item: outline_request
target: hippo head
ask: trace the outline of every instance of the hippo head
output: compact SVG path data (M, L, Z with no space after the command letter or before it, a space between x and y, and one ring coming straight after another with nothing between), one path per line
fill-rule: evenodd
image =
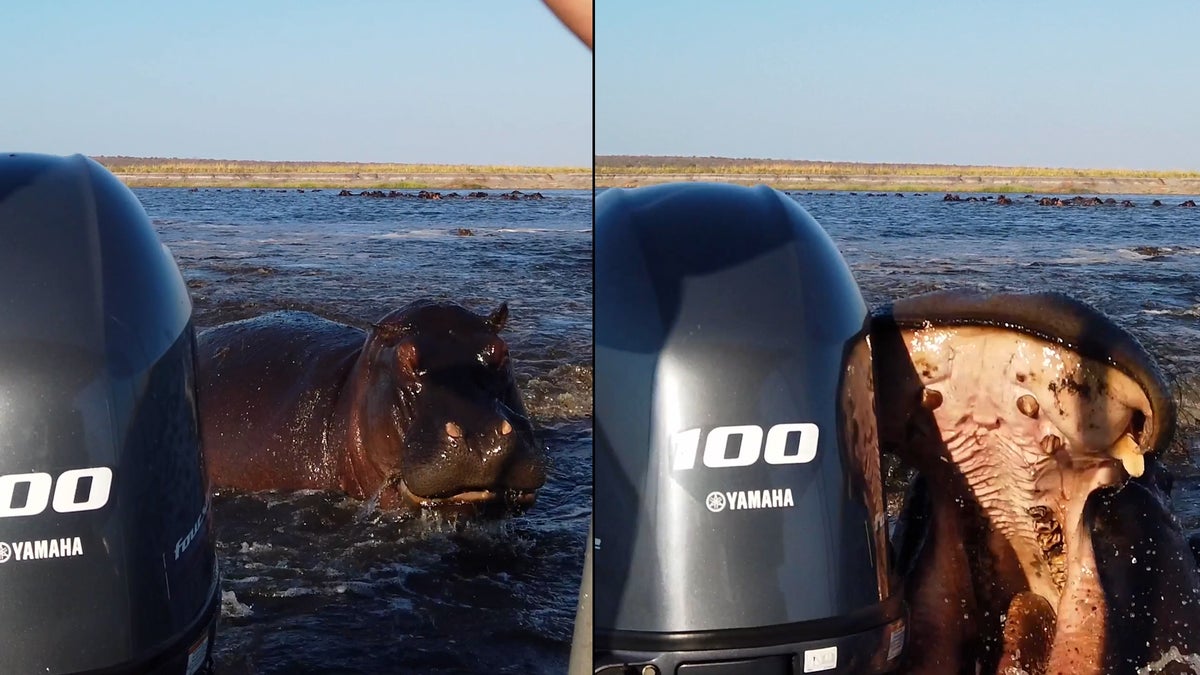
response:
M485 318L455 304L418 301L389 314L375 324L351 377L355 392L349 430L353 469L365 497L380 494L380 506L395 508L422 508L458 513L516 513L530 506L545 478L544 459L515 382L506 344L499 334L507 319L507 303Z

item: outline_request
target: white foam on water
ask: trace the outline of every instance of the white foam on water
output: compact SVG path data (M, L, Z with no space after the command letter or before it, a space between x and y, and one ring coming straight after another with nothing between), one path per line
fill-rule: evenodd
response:
M1200 304L1187 308L1165 309L1152 309L1142 310L1143 314L1154 315L1163 315L1183 317L1191 317L1200 318Z
M1117 261L1136 261L1143 260L1147 257L1128 249L1118 249L1114 252L1110 251L1093 251L1078 249L1070 251L1068 256L1049 260L1048 262L1055 264L1077 264L1081 265L1094 264L1099 264Z
M221 598L221 616L228 618L241 618L249 616L253 614L253 610L251 606L239 602L233 591L222 591Z
M1146 675L1165 672L1167 666L1174 664L1189 666L1191 673L1200 675L1200 654L1182 654L1177 647L1173 646L1157 660L1149 663L1136 671L1138 675Z
M268 543L248 542L242 542L239 551L241 553L252 553L256 552L269 551L274 549L274 546Z
M393 232L382 234L369 235L366 239L382 239L387 240L417 238L425 238L446 237L452 235L451 228L444 229L423 229L400 232Z

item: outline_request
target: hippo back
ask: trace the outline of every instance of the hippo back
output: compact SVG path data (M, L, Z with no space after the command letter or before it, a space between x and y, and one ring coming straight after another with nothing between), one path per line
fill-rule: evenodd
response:
M304 312L277 312L208 329L198 336L199 407L209 472L214 486L247 489L321 489L338 487L334 450L329 442L331 415L347 375L362 348L366 334L358 329Z

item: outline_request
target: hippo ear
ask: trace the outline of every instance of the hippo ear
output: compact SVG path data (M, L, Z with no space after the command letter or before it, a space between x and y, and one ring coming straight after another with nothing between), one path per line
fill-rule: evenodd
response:
M505 326L508 316L508 307L507 302L502 302L500 306L488 317L486 321L491 327L493 331L498 333Z
M371 328L378 336L386 340L398 338L404 331L403 326L393 323L384 323L372 323Z

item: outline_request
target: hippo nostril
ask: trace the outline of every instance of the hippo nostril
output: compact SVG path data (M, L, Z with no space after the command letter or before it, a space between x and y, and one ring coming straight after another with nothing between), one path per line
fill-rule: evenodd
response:
M446 423L445 429L448 436L455 439L459 439L463 437L464 433L461 427L452 421Z
M501 435L505 435L506 436L512 433L513 428L508 420L502 420L499 430Z
M943 397L941 393L932 389L926 388L922 390L922 398L921 403L924 408L930 411L936 410L943 403Z
M1057 436L1053 435L1047 435L1040 441L1040 446L1044 453L1053 456L1065 447L1063 440Z
M1029 394L1025 394L1017 399L1016 406L1021 413L1027 417L1034 419L1038 418L1039 409L1039 405L1035 397Z

